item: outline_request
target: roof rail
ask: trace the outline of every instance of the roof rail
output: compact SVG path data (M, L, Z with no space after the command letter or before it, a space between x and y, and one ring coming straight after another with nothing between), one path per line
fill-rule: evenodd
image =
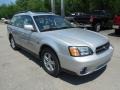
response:
M56 14L52 12L43 11L35 12L29 11L25 10L27 11L20 11L14 14L26 13L34 13L38 14L45 13L52 14Z
M55 14L56 13L50 12L47 13Z
M51 13L55 14L52 12L43 11L39 11L37 12L32 12L35 13L50 13L53 14Z
M28 10L24 11L20 11L15 14L24 13L30 12L31 14L31 11L26 11Z

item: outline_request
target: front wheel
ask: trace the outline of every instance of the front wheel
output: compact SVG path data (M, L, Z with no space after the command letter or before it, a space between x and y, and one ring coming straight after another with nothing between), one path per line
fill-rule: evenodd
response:
M45 48L42 52L41 56L42 60L43 67L46 72L51 75L55 77L57 77L60 72L60 66L58 58L56 54L53 50L49 48Z

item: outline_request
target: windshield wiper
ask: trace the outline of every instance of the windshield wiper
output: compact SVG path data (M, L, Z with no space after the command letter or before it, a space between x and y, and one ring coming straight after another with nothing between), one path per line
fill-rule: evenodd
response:
M72 28L76 28L74 27L62 27L59 29L63 29Z
M76 28L74 27L61 27L59 28L50 28L41 30L41 32L50 31L58 30L70 28Z
M58 29L59 28L49 28L47 29L40 30L42 31L40 32L51 31Z

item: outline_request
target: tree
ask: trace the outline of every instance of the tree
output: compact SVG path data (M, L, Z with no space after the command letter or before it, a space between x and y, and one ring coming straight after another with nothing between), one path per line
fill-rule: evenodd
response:
M100 9L104 9L109 11L110 13L114 15L115 14L120 13L120 0L64 0L65 4L64 2L65 6L65 14L68 15L73 12L87 12ZM11 3L8 5L0 5L0 18L2 17L6 17L11 18L13 14L14 15L16 12L23 11L29 11L27 10L36 11L51 11L51 4L50 0L16 0L16 2L15 3ZM60 2L61 4L60 0L55 0L56 12L58 14L60 14L61 10L60 9Z
M17 5L19 10L23 11L28 9L28 1L30 0L16 0L16 5Z

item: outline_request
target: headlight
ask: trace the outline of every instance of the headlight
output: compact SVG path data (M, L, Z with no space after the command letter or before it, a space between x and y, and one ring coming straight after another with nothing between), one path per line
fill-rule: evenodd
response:
M93 51L88 47L85 46L81 47L69 47L69 51L71 56L77 57L84 56L92 55L93 53Z

